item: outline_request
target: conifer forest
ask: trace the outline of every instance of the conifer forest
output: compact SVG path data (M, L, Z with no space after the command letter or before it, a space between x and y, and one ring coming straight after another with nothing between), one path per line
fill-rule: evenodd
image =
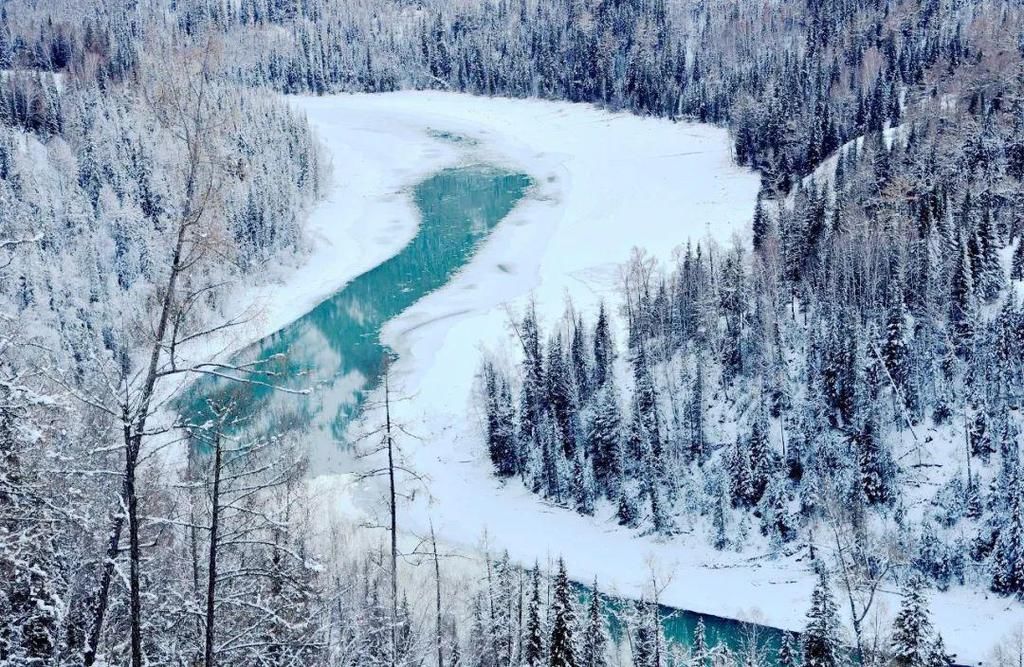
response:
M0 0L0 666L661 667L1021 667L1024 648L1024 3L1007 0Z

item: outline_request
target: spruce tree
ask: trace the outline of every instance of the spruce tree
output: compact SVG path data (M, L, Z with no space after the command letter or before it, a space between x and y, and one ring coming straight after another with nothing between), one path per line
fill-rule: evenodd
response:
M869 415L855 439L861 486L864 497L870 504L884 503L891 500L891 469L892 465L887 451L877 431L877 425L874 417Z
M577 513L589 515L593 513L596 494L594 472L591 458L580 449L573 460L573 499Z
M723 550L729 543L728 535L727 514L730 501L728 478L724 472L720 472L713 480L714 490L710 500L712 504L712 545L717 550Z
M661 667L660 660L660 622L656 605L644 599L635 602L633 621L635 625L632 646L634 667Z
M494 367L493 363L487 362L484 368L486 399L487 435L489 455L499 477L511 477L520 471L519 458L516 449L514 420L515 416L512 406L512 398L507 379Z
M750 431L748 447L751 475L749 504L755 504L760 500L771 477L777 466L776 454L771 448L768 430L769 426L767 411L763 401L759 401Z
M633 528L637 527L639 520L639 509L637 505L636 495L631 485L629 485L627 477L623 474L619 484L619 495L616 513L616 517L620 525Z
M597 392L587 440L598 490L610 499L616 499L618 495L622 464L623 448L622 418L614 379L609 378Z
M584 328L582 319L575 319L573 323L572 337L570 344L570 356L577 397L582 404L588 401L592 393L591 378L592 374L585 344L584 335Z
M762 191L758 194L752 223L753 247L754 251L759 251L762 247L769 232L770 226L770 222L766 213L765 214L762 198Z
M761 531L763 535L768 536L778 543L788 542L794 538L796 533L796 522L789 509L789 496L786 486L785 478L780 474L775 474L770 479L760 504L761 522Z
M970 351L977 317L977 311L973 270L966 243L961 240L959 251L956 258L951 284L950 314L949 319L952 330L954 345L958 354L964 357Z
M531 574L531 589L528 603L524 655L524 660L527 667L541 667L545 661L545 647L544 634L541 616L540 576L539 565L535 564Z
M593 346L594 361L592 386L595 390L601 387L613 373L614 349L610 331L610 327L604 303L600 303L598 317L594 333Z
M1012 257L1011 272L1011 279L1016 280L1024 280L1024 233L1022 233L1019 238Z
M1024 598L1024 493L1018 471L1014 480L1010 482L1012 490L1008 505L1008 515L1000 528L991 559L991 569L992 573L991 586L993 591L1006 595L1015 595Z
M561 335L554 335L549 343L546 373L545 377L547 381L544 406L549 410L557 427L557 432L565 459L570 462L574 460L577 447L577 438L576 417L577 413L576 400L569 363L564 354Z
M694 630L691 655L691 664L695 667L710 667L710 651L707 642L705 625L702 617L699 617Z
M793 635L787 631L783 637L778 653L777 659L779 667L796 667L797 663L796 647L794 645Z
M582 647L580 661L580 667L608 667L608 649L609 639L605 617L604 605L595 579L591 589L591 598L588 606L586 626L582 640Z
M687 430L686 452L691 460L703 463L707 454L705 431L704 400L704 369L702 355L698 352L696 359L695 373L691 385L691 393L686 405L686 410L685 414Z
M524 354L521 393L520 426L519 430L521 437L531 444L536 443L540 426L545 387L544 368L535 308L532 304L520 327L520 336Z
M549 645L549 667L577 667L576 650L574 636L576 628L576 618L572 590L567 577L564 560L560 558L558 562L558 569L554 585L554 596L552 604L552 618L551 637Z
M907 312L901 289L897 285L889 293L885 338L882 351L882 355L886 370L891 378L901 400L908 409L914 409L915 401L909 385L911 370L910 354L908 349Z
M837 607L833 597L827 572L823 565L818 564L818 581L812 593L810 609L807 614L807 625L803 637L803 667L837 667L843 663L839 634L839 623Z
M732 504L736 507L748 507L752 505L755 491L753 474L748 443L742 439L738 438L733 445L729 465Z
M893 623L892 647L893 663L898 667L938 667L948 665L952 662L945 653L943 642L934 630L930 620L925 597L923 591L923 583L919 576L914 576L905 585L901 601L901 607Z
M987 302L993 301L1005 285L1005 278L1002 265L999 256L999 241L992 222L991 214L987 206L977 230L978 257L976 274L978 291L980 298Z

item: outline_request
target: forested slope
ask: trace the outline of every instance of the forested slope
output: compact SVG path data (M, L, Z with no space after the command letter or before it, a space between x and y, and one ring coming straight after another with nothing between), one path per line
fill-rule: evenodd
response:
M666 535L693 521L716 547L741 548L752 540L792 554L819 526L849 549L837 568L866 586L919 572L940 588L962 582L1009 596L1024 592L1024 497L1019 464L1024 317L1015 295L1024 272L1022 7L1003 1L666 2L655 0L524 0L513 2L276 0L136 2L43 0L0 4L0 420L4 595L0 657L25 663L186 662L395 664L427 653L429 623L388 597L383 554L357 551L324 570L312 550L298 482L302 456L253 437L211 468L190 460L180 480L160 479L161 453L145 447L168 427L156 417L173 378L211 370L177 366L177 349L217 325L238 281L265 280L302 253L301 212L319 196L324 165L305 122L269 94L440 88L480 94L564 99L730 127L738 162L759 169L765 182L748 244L716 249L692 238L678 265L661 271L634 261L622 297L598 322L523 323L529 335L521 369L487 367L489 440L498 475L521 477L538 492L589 513L606 498L624 523ZM526 655L519 640L497 653L477 642L472 664L507 664ZM459 644L454 613L434 625L445 656ZM222 640L215 644L205 585L218 582ZM805 179L841 147L833 179ZM607 319L625 318L628 340L611 341ZM495 638L478 607L472 637ZM190 437L209 437L212 430L191 425Z

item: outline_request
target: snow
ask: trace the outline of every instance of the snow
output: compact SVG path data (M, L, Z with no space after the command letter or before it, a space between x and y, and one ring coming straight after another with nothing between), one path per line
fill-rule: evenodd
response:
M757 175L731 164L727 132L718 128L604 112L587 105L471 97L445 93L403 93L292 99L306 114L333 157L333 185L328 201L315 210L308 224L315 245L310 259L283 284L261 289L253 295L262 315L242 336L250 341L295 319L347 281L399 251L415 232L416 214L409 196L410 186L438 169L460 163L482 162L528 173L536 186L448 285L429 295L386 326L383 340L400 355L392 370L393 416L411 434L400 438L405 463L424 479L405 483L419 492L401 510L400 521L409 533L427 534L431 521L446 543L473 550L485 533L491 550L507 549L514 560L526 564L564 555L572 578L586 583L597 576L603 589L636 596L657 577L662 602L676 607L801 630L813 580L804 563L710 550L703 534L681 535L666 542L621 528L606 514L588 518L548 504L516 482L502 484L493 477L481 442L481 419L473 396L481 352L513 351L518 344L508 322L533 298L543 324L558 321L570 297L576 309L591 314L601 299L617 307L619 268L636 245L666 263L685 240L746 238L759 184ZM933 596L936 622L961 662L977 662L1021 617L1019 605L981 592L958 589ZM329 489L346 512L373 514L370 489L348 485L348 475L317 482L322 491ZM893 592L884 592L878 608L894 614L898 603ZM363 429L377 423L380 415L368 409ZM445 140L444 132L471 138L471 143Z

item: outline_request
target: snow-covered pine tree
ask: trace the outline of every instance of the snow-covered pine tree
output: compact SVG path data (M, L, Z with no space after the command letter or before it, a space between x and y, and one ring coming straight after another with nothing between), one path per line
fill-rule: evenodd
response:
M952 330L955 348L960 356L966 356L970 350L977 321L977 309L975 289L974 271L966 242L961 239L960 244L960 249L955 258L955 262L950 289L950 305L949 320Z
M597 488L601 494L613 500L618 498L622 471L623 441L621 409L614 379L609 377L596 392L587 440L593 465Z
M755 493L754 484L754 476L752 468L749 447L749 442L741 438L737 438L732 447L728 467L730 478L730 487L733 506L738 507L748 507L752 505Z
M808 667L838 667L844 663L839 634L840 627L837 606L834 600L827 571L823 564L818 564L818 579L811 597L811 605L807 615L807 623L803 638L803 666Z
M591 382L593 374L585 340L584 325L581 317L572 320L572 334L570 344L570 358L577 398L580 404L586 403L590 398L594 388Z
M536 451L535 458L539 459L544 395L545 388L544 367L535 306L531 304L519 328L519 336L523 351L518 433L521 461L530 458L529 450Z
M1000 244L993 223L990 208L985 206L977 232L976 242L978 246L978 255L976 269L976 280L979 297L987 303L993 302L1005 285L1005 277L1003 267L999 255Z
M702 463L706 459L707 449L704 406L704 375L705 369L702 355L699 350L696 356L694 374L691 384L691 391L685 407L685 418L687 438L685 445L685 451L690 460Z
M797 667L797 652L793 636L790 632L785 632L777 656L777 662L779 667Z
M592 459L582 448L578 448L572 463L572 480L574 508L578 513L588 515L594 513L594 504L597 494Z
M919 576L912 576L904 586L900 609L893 623L892 645L893 663L899 667L941 667L951 664L952 660L945 652L943 642L932 626L923 590L924 583Z
M774 543L783 543L791 541L796 535L796 518L792 516L789 506L790 499L785 477L780 472L776 472L770 478L764 494L760 502L761 526L761 533L772 538Z
M592 386L595 390L601 387L614 373L613 365L615 354L607 313L603 302L600 303L597 321L594 332L593 343L593 352L594 360Z
M632 657L633 667L661 667L660 644L660 636L661 630L656 605L645 599L640 599L634 603L630 621L633 628Z
M542 667L545 663L547 645L544 638L544 630L541 612L540 575L539 565L535 564L531 574L530 590L527 608L527 616L525 629L524 664L528 667Z
M768 410L763 400L759 400L756 408L749 435L748 446L750 469L750 495L747 502L752 505L757 504L763 495L770 479L776 471L778 466L778 457L771 447L769 432Z
M911 375L911 362L908 348L907 311L902 290L895 280L889 291L886 321L885 337L882 349L882 357L886 370L894 385L894 390L899 393L899 398L909 411L916 411L916 396L914 396L913 387L910 383Z
M770 221L764 209L763 198L763 190L758 192L752 224L753 242L752 240L753 248L756 252L761 249L770 230Z
M1006 595L1016 595L1024 598L1024 490L1019 471L1012 483L1013 490L1007 508L1007 514L1000 528L991 559L991 587L993 591Z
M549 667L577 667L577 649L575 640L576 630L576 617L574 595L567 576L564 560L560 558L554 584L554 594L552 602L552 611L551 636L549 646Z
M1019 236L1012 258L1010 278L1014 280L1024 280L1024 233Z
M550 413L557 428L557 435L562 447L562 453L566 461L572 462L576 456L578 430L577 426L578 410L569 362L564 353L561 335L556 334L549 340L547 363L545 374L546 388L543 400L543 408Z
M891 498L892 476L892 465L890 458L881 441L881 437L877 432L878 427L873 415L869 414L855 439L858 465L860 473L860 482L865 499L872 504L888 502Z
M488 361L484 365L483 372L486 396L487 442L491 461L498 477L512 477L520 472L519 458L516 448L515 439L514 412L511 392L508 381L492 362Z
M706 629L703 617L699 617L694 630L691 652L691 663L692 667L710 667L710 663L711 655L706 636Z
M590 590L590 599L587 609L586 625L581 640L579 667L608 667L608 649L610 639L608 633L603 601L598 586L596 578Z

